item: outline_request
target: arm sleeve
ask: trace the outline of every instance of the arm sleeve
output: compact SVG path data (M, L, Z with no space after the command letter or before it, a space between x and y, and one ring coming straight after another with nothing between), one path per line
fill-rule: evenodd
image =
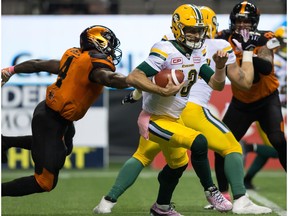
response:
M200 69L200 71L199 75L203 78L206 83L209 83L211 77L214 73L214 72L207 64L203 64Z
M264 75L269 75L271 72L273 67L272 63L268 61L258 57L253 57L253 62L254 70Z

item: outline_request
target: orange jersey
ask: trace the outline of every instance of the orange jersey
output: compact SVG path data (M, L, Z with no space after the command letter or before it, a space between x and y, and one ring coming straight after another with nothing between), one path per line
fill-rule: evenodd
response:
M233 85L231 85L232 89L233 96L243 103L250 103L255 102L270 95L272 93L278 88L279 84L279 82L276 77L274 71L274 67L271 68L273 68L270 74L268 75L264 75L257 71L253 72L259 74L260 78L258 82L253 83L252 87L248 91L244 91L237 88ZM227 40L231 45L233 49L236 56L238 65L241 65L242 59L242 52L236 50L236 47L232 41L232 36L230 32L230 31L225 30L223 31L218 33L218 34L217 38L221 38ZM273 35L273 33L268 31L260 31L261 35L261 37L263 37L267 38L267 42ZM260 47L256 47L254 50L254 52L256 55Z
M48 86L46 94L46 104L52 109L57 112L67 120L74 121L81 119L85 114L89 108L95 101L102 92L103 86L99 84L89 81L89 73L96 67L102 68L106 67L115 72L115 67L111 59L105 55L94 51L86 51L82 52L80 48L71 48L66 51L62 57L60 64L59 73L56 82L49 86Z

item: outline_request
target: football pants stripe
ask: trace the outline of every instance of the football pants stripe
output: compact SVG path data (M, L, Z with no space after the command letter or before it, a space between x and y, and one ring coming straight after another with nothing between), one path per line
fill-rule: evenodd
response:
M208 121L212 123L214 125L221 131L224 133L226 133L230 132L230 131L224 123L223 123L218 119L213 116L208 109L202 108L205 115Z
M173 135L173 133L169 131L164 129L159 126L154 122L150 121L149 124L149 132L165 140L169 141Z

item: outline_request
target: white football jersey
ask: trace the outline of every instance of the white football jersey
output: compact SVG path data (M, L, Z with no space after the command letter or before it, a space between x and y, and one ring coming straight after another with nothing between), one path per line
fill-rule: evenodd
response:
M178 69L183 70L184 75L184 79L185 85L175 96L165 97L155 94L143 92L143 102L142 109L152 114L159 115L163 115L175 118L179 118L180 114L185 107L188 100L189 92L191 87L198 78L198 76L200 69L203 64L208 64L205 56L206 52L205 45L200 49L195 50L191 53L184 53L178 45L169 41L159 41L151 47L150 53L148 57L145 61L148 65L158 72L164 69Z
M275 74L279 81L279 86L278 88L279 92L280 100L282 104L286 104L287 100L287 64L286 60L277 54L274 54L274 68Z
M215 71L215 63L212 57L216 52L218 50L225 50L229 53L228 58L226 65L232 64L236 61L236 57L230 44L230 43L225 40L221 39L206 39L205 42L207 53L207 58L208 62L210 62L209 66ZM208 108L208 103L211 97L211 95L213 90L200 76L196 83L192 86L191 91L190 89L189 101L197 104L205 108Z

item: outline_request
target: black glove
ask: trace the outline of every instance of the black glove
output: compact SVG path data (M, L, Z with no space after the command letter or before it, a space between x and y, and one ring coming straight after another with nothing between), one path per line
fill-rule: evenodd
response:
M239 51L244 51L244 50L248 51L252 51L256 48L254 47L263 46L267 43L267 38L263 37L259 32L249 32L249 35L243 36L244 32L243 34L239 34L235 33L233 34L232 39L233 42L237 47Z
M133 98L133 91L132 91L122 99L121 104L123 105L129 103L134 103L138 101L134 99Z

